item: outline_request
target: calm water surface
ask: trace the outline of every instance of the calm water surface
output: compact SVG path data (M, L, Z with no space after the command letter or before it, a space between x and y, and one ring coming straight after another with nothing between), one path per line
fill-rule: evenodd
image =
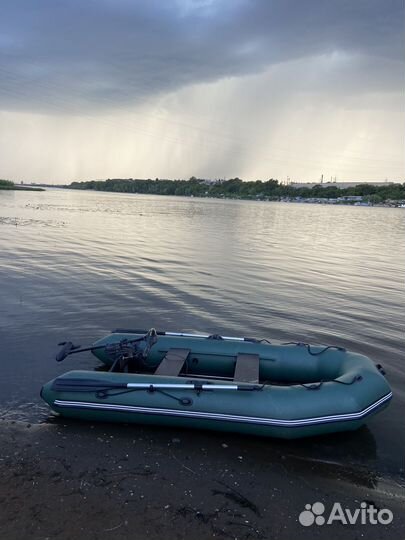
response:
M41 422L50 414L37 395L41 385L50 378L75 367L92 369L98 363L89 355L72 357L60 365L53 361L57 341L72 339L84 345L117 327L208 332L239 336L267 337L276 341L304 341L340 345L369 356L383 364L394 391L394 399L389 409L371 420L367 427L354 434L295 443L295 451L305 453L314 459L365 465L399 482L405 437L403 336L405 245L405 210L395 209L213 200L55 190L43 192L0 192L0 306L1 374L0 412L3 418Z

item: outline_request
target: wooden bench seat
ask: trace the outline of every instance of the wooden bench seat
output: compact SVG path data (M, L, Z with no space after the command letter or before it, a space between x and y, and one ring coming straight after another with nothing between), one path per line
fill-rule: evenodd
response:
M260 360L259 355L255 354L238 354L235 366L234 379L235 382L242 382L255 384L259 384L259 364Z
M190 349L174 348L170 348L155 371L155 375L170 376L176 377L180 375L179 374L190 352Z

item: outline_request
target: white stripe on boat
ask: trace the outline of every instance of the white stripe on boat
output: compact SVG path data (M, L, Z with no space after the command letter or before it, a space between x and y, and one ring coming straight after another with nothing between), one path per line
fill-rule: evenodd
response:
M156 408L114 404L59 400L54 400L54 406L64 408L85 409L107 411L170 416L234 422L287 427L295 427L320 424L332 422L360 419L370 414L392 398L392 392L390 392L366 408L358 412L292 420L283 420L271 418L232 415L220 413L209 413L209 412Z

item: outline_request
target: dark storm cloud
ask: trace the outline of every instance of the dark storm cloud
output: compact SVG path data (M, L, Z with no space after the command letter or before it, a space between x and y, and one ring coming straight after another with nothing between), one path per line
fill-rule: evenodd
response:
M404 0L173 0L79 0L3 0L0 21L0 109L45 110L51 112L122 106L143 101L149 97L175 90L187 85L258 72L273 64L310 56L323 55L341 51L354 56L384 67L384 88L397 89L402 78L397 67L402 55ZM378 68L373 78L366 83L378 88L381 81Z

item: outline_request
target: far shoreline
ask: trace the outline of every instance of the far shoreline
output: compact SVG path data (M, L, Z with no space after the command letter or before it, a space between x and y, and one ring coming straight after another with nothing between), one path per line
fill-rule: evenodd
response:
M80 182L74 182L63 187L72 189L156 195L178 196L225 199L324 204L347 204L359 206L370 206L405 207L405 183L384 182L364 183L350 183L346 185L341 183L299 184L284 184L275 179L250 181L244 181L237 177L226 180L212 180L193 177L187 180L149 179L119 179L95 180Z
M261 202L281 203L302 204L314 204L332 206L350 207L385 208L405 208L405 201L393 201L389 203L364 203L361 201L340 201L336 202L327 198L300 198L299 200L294 198L281 198L277 199L271 198L258 198L222 196L198 195L154 193L145 193L109 190L103 190L88 188L76 188L69 185L48 185L47 188L89 192L141 196L164 196L176 198L182 198L204 200L223 200L238 201Z
M241 200L245 201L317 204L340 206L352 206L394 208L405 208L405 184L395 183L381 185L365 183L346 188L337 187L332 184L319 184L312 187L293 187L289 185L279 184L277 180L246 182L239 179L217 182L209 182L197 179L183 180L116 180L77 182L69 184L35 184L27 185L14 184L10 181L0 180L0 190L9 191L46 191L46 189L64 189L80 191L114 193L137 195L156 195L172 197L185 197L191 199ZM261 193L254 193L258 189L262 189Z

